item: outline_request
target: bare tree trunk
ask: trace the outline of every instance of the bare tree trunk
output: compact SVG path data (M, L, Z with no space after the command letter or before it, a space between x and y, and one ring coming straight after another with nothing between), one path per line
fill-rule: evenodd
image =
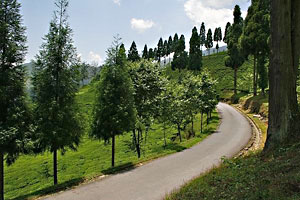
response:
M257 58L256 54L254 54L254 58L253 73L253 95L256 96L257 96L257 81L256 77L257 71Z
M1 161L0 166L0 200L4 200L4 155L1 151L0 153L0 163Z
M299 115L297 98L296 87L299 62L300 36L300 1L296 0L278 0L274 1L271 1L271 52L269 76L270 83L269 104L269 122L266 149L269 149L289 139L292 140L299 136L299 131L296 130L299 128Z
M234 93L236 96L237 92L237 68L238 67L234 66Z
M53 152L53 171L54 181L54 185L57 185L58 181L57 165L57 151L56 148Z
M113 133L112 140L112 161L111 159L112 163L112 167L116 166L115 165L115 133Z

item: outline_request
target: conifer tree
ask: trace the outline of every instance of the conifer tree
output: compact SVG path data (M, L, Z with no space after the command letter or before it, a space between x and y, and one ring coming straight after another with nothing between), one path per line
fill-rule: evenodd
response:
M135 119L134 99L133 94L134 91L132 82L125 63L125 59L121 60L118 62L110 62L114 60L119 60L116 58L124 58L125 51L120 51L120 40L117 36L111 47L107 51L107 57L106 64L101 71L100 80L97 86L97 96L93 111L93 120L90 134L89 136L94 139L103 139L107 143L112 142L112 157L111 164L113 168L115 165L115 136L123 134L126 131L134 129Z
M185 69L188 63L188 55L186 51L185 50L185 38L182 34L176 46L173 62L171 64L172 70L179 69L180 72L183 69Z
M128 60L134 62L139 61L140 59L140 58L137 48L136 43L133 41L128 53Z
M227 44L228 42L228 35L231 27L231 23L229 21L226 25L224 35L223 42Z
M173 41L172 36L169 36L168 43L168 50L167 51L169 56L172 52Z
M164 62L164 66L166 63L166 58L168 55L168 42L169 41L165 40L163 46L163 52Z
M200 37L200 41L201 51L202 49L202 48L205 44L206 38L206 34L205 25L203 21L201 25L199 37Z
M192 31L192 35L190 39L190 44L189 57L189 61L188 65L190 70L200 70L202 66L202 53L200 49L200 38L198 34L197 28L195 26Z
M49 150L53 155L53 168L54 184L58 184L57 171L57 152L60 151L63 153L69 148L75 151L79 144L82 134L82 125L79 120L77 109L75 102L75 96L78 89L78 72L76 65L78 62L76 51L73 45L72 32L67 20L67 16L68 0L57 0L55 3L57 9L54 13L54 17L50 23L49 33L44 38L44 42L39 53L36 58L35 64L33 81L34 89L34 99L36 106L35 110L37 123L38 127L37 132L40 143L40 148L45 151Z
M25 84L26 78L25 79L26 71L23 65L24 59L27 49L26 43L25 28L22 23L22 17L20 13L20 9L21 5L15 0L2 0L0 3L0 200L4 200L4 161L9 165L16 160L20 153L24 152L24 145L28 144L28 139L30 139L30 111L28 108L26 100Z
M148 54L148 59L154 59L155 57L154 51L153 48L150 48Z
M172 52L175 53L176 47L178 43L179 39L178 35L176 32L173 39L172 50Z
M162 58L163 56L164 47L163 40L161 37L160 39L157 46L157 51L156 55L158 59L159 64L161 60L161 56Z
M217 53L218 53L219 45L219 43L218 45L219 41L222 41L222 34L221 27L219 27L215 29L214 36L214 41L217 42L216 49L217 49Z
M209 29L207 34L206 43L205 41L205 46L207 49L209 54L210 54L210 50L213 46L213 38L211 29Z
M149 55L148 54L148 48L146 44L145 44L142 56L143 59L148 59Z

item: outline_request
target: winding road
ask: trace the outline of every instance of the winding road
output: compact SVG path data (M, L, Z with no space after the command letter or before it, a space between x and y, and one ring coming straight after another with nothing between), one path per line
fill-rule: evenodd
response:
M56 194L55 195L44 198L48 200L160 200L168 193L182 185L193 178L220 164L222 156L232 157L245 147L251 137L251 127L247 119L241 114L229 105L220 102L217 107L222 119L222 120L217 132L213 134L197 145L189 149L153 161L145 165L126 172L110 176L101 180L80 186L74 189Z

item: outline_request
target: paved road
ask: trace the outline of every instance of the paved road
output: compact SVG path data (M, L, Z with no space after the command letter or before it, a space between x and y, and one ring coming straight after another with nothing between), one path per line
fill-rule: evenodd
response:
M222 118L221 124L217 132L213 134L199 144L189 149L154 161L130 171L119 174L75 188L75 189L60 193L47 198L47 200L158 200L162 199L165 195L193 178L219 164L221 156L231 157L240 151L248 142L251 137L251 127L246 118L227 104L219 103L218 108Z

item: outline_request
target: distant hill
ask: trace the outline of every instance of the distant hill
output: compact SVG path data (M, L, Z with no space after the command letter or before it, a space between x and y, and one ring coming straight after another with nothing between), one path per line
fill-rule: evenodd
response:
M217 49L216 48L212 48L212 49L209 50L211 51L205 50L202 52L203 56L211 55L217 53ZM227 51L227 46L222 46L221 48L220 46L218 52L221 53L219 52L223 52Z

